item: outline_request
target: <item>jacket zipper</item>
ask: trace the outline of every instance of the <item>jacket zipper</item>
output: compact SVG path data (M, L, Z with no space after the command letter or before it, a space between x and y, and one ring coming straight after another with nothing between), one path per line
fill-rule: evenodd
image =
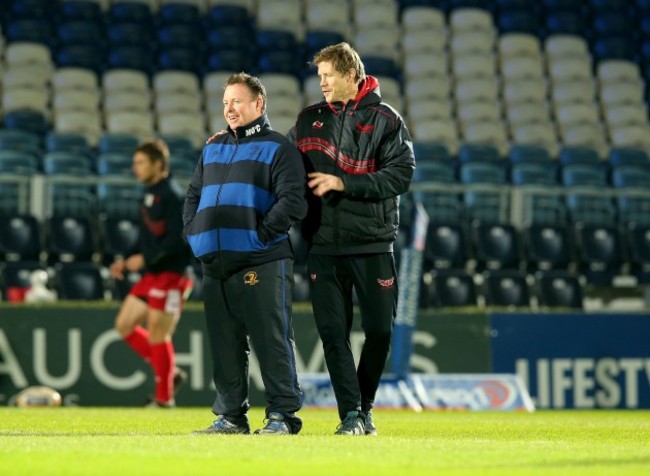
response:
M340 168L339 166L341 151L340 146L341 148L342 139L347 111L347 104L344 104L342 108L341 115L342 117L339 130L339 137L336 145L337 155L335 166L335 175L339 177L339 172ZM338 207L334 207L334 217L333 221L334 227L334 243L337 248L339 244L339 218Z
M226 177L228 176L230 167L235 156L239 145L239 142L237 138L235 138L235 147L229 159L226 167L216 196L215 203L215 217L218 224L219 208L220 196L222 192ZM225 270L223 266L223 262L222 249L220 241L220 233L218 228L217 235L217 241L219 252L219 261L222 273L225 273Z

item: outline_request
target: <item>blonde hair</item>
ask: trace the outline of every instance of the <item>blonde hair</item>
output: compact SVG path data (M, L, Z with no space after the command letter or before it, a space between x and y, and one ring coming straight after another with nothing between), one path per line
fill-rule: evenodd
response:
M345 75L352 69L355 74L355 81L358 83L366 78L365 68L358 53L346 42L328 46L322 49L315 54L311 62L312 65L317 65L322 62L330 62L338 73Z

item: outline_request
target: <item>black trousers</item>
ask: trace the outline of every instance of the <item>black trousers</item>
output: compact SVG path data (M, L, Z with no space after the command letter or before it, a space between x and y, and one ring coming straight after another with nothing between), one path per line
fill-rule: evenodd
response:
M342 420L350 410L366 412L372 408L376 393L389 351L392 329L396 311L398 292L395 265L392 253L362 255L332 256L310 254L308 261L308 267L311 299L316 323L323 345L326 362L337 401L339 415ZM350 335L353 318L353 289L357 294L361 315L361 326L365 334L365 339L356 369L350 343Z
M245 269L224 280L219 280L205 276L203 289L206 321L213 365L213 378L217 390L212 412L223 416L235 423L245 421L249 407L249 340L252 345L259 362L267 403L266 414L277 412L284 414L294 433L299 432L301 425L300 419L294 415L302 406L302 393L298 382L295 361L295 345L292 322L293 261L288 258Z

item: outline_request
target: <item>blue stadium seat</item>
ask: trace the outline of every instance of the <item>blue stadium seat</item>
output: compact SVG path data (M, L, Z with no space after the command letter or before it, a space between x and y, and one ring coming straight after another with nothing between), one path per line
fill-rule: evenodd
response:
M141 47L148 47L153 40L153 36L149 28L145 27L141 24L136 22L123 22L119 23L111 24L107 26L106 34L110 47L132 46Z
M33 155L35 159L40 159L42 153L41 138L37 133L21 129L0 129L0 151L18 151L27 153Z
M612 183L615 188L636 188L647 191L650 190L650 168L648 163L643 166L637 165L620 165L612 167L611 171L612 177Z
M21 189L19 184L10 181L8 182L0 182L0 213L9 214L29 211L28 210L29 192L29 187L22 195L22 202L21 199Z
M586 5L585 0L543 0L542 3L548 13L560 12L564 11L579 12L583 10Z
M32 215L15 214L17 215L0 215L0 261L38 261L42 248L42 239L40 225L37 219Z
M545 27L546 27L546 35L561 34L566 34L584 36L586 29L584 18L579 12L567 10L566 11L548 12L547 14Z
M530 162L541 164L548 165L553 163L553 159L546 148L540 146L516 144L511 146L508 153L508 157L511 164Z
M185 156L174 156L173 153L170 157L170 166L171 174L175 177L183 180L192 178L196 167L196 162L187 159L189 158Z
M563 202L563 195L559 193L545 193L558 188L559 184L557 173L557 162L549 159L544 163L541 158L540 162L526 161L514 162L510 169L510 179L512 184L519 187L532 186L538 187L534 192L528 191L529 201L525 202L527 207L526 216L532 224L546 223L551 224L560 224L566 221L566 209ZM535 160L531 158L525 159L515 159L518 160ZM541 187L542 191L537 191Z
M15 129L23 131L31 132L41 137L50 127L49 121L42 112L34 110L23 109L6 112L4 116L4 127L8 129Z
M170 48L194 48L200 51L205 43L205 39L202 31L198 30L194 25L181 23L182 24L171 24L162 26L157 29L157 34L158 46L163 49Z
M543 164L530 162L519 163L513 164L510 170L511 180L512 184L517 186L530 185L553 186L558 185L557 172L552 163Z
M614 277L620 274L623 263L623 243L617 226L583 224L579 224L575 227L577 258L578 265L581 273L589 284L611 286Z
M95 264L88 262L80 263L76 262L74 263L59 263L56 267L56 272L58 285L57 287L59 299L64 300L104 300L104 285L100 270Z
M639 58L639 52L631 38L620 36L615 37L609 37L599 38L594 41L593 48L593 54L594 58L597 62L610 59L620 59L632 61L637 61Z
M209 23L213 26L218 26L247 25L251 23L251 19L248 11L246 7L233 4L216 4L211 7L207 16Z
M54 43L54 37L51 25L47 20L40 18L21 19L17 18L10 21L4 29L5 36L8 43L17 42L31 42L43 44L51 48Z
M34 155L27 152L15 150L0 150L0 174L7 175L18 175L29 176L38 173L38 163L36 158Z
M610 149L609 158L609 163L612 168L625 165L632 165L644 167L650 167L650 159L647 153L643 149L630 148L614 147Z
M107 56L106 69L134 69L143 72L147 74L151 74L153 70L153 64L148 45L141 46L115 46L110 49Z
M92 166L89 157L67 152L46 152L43 158L43 168L46 175L86 176L93 174Z
M598 13L603 12L629 11L632 3L639 3L635 1L630 2L629 0L588 0L588 2L592 8L594 12Z
M608 11L601 13L595 12L592 22L592 26L593 34L598 38L625 36L629 33L629 27L632 20L628 15L626 11Z
M199 151L196 150L192 141L188 137L179 135L164 135L164 134L159 137L166 142L171 155L182 156L195 163L198 158Z
M451 268L464 268L469 257L469 251L466 236L465 225L458 223L446 223L431 221L429 223L423 259L424 263L423 265L425 272L432 269Z
M477 294L476 285L471 274L464 270L460 269L439 269L432 272L434 292L433 301L437 307L456 307L477 306Z
M414 192L414 199L423 205L429 216L431 221L438 221L448 223L460 223L465 217L465 213L463 204L458 193L446 191L429 191L427 192L422 191L418 192ZM401 214L401 221L406 222L411 216L406 214Z
M139 221L132 218L112 216L107 216L102 219L100 223L100 228L102 236L102 251L104 263L108 265L116 259L125 258L137 252L139 248L139 240L140 232Z
M261 51L268 51L289 50L294 52L294 55L297 47L297 41L295 36L291 31L276 29L258 29L256 35L257 45Z
M461 164L460 169L460 182L467 184L493 184L498 185L507 183L506 175L505 160L504 163L493 161L472 161Z
M93 21L76 20L58 23L56 30L57 44L59 48L64 46L87 45L95 47L95 50L103 54L103 50L105 39L103 24L99 24Z
M231 73L235 71L249 71L257 64L257 60L246 54L246 50L218 50L209 52L206 72L221 71L225 71Z
M91 153L91 149L86 137L82 134L70 132L63 132L51 131L47 133L45 140L45 148L46 152L65 152L90 157Z
M97 201L99 212L108 216L114 216L132 218L138 218L140 214L140 206L144 192L143 187L139 184L134 182L133 185L100 183L97 186Z
M51 18L55 12L57 4L48 0L14 0L11 5L11 16L15 18Z
M414 171L412 179L413 183L444 183L448 184L456 182L454 165L450 161L438 160L434 160L432 161L428 161L418 162L418 165Z
M217 28L210 28L206 35L206 39L207 45L210 51L232 50L241 51L241 54L257 55L257 45L256 41L250 41L255 34L253 29L246 25L224 25Z
M368 56L362 58L365 68L367 74L375 76L388 76L399 80L401 75L401 71L400 69L393 59L379 55Z
M63 21L68 20L91 21L97 23L104 23L104 17L99 3L93 1L83 0L66 0L58 4L58 14Z
M96 214L96 197L92 186L88 185L74 184L53 184L51 187L51 208L55 214L78 216L87 216Z
M559 161L562 166L573 164L598 164L602 162L596 150L590 147L578 146L565 146L560 149L559 156Z
M269 73L279 73L292 75L298 77L302 76L302 70L299 56L296 56L296 52L289 50L279 50L277 51L265 51L260 53L257 67L260 74Z
M497 147L490 144L466 143L461 145L458 152L458 156L461 166L465 163L478 161L481 162L487 161L492 162L500 162L502 158Z
M76 44L62 45L56 52L55 57L55 62L59 68L66 67L78 67L92 70L99 75L104 71L104 54L102 46L90 43L84 44Z
M491 1L479 0L446 0L450 10L461 8L470 8L491 9L493 5Z
M606 169L599 164L592 164L582 163L580 164L568 164L562 167L561 172L561 177L563 185L570 187L582 186L597 187L602 187L607 186L607 176Z
M158 71L167 70L173 70L186 71L198 74L200 73L202 66L200 53L197 51L196 47L168 47L170 48L163 49L159 52L157 65Z
M576 189L566 194L565 199L569 219L574 223L613 225L616 221L616 211L612 199L608 196L599 195L597 193L582 193Z
M99 139L98 150L100 154L105 153L109 153L132 154L139 143L138 137L133 135L119 134L103 134Z
M583 293L582 286L578 277L566 270L548 270L537 273L535 277L536 285L536 293L538 300L538 304L540 308L548 308L583 309Z
M524 244L525 251L524 255L527 263L527 269L531 272L550 269L567 269L574 260L573 244L571 238L571 234L568 227L564 225L542 224L534 224L527 227L522 230L522 237Z
M534 10L539 6L539 2L536 0L495 0L495 3L498 10L500 12L511 10L518 10L523 9Z
M53 264L59 262L86 261L91 261L93 254L96 250L96 237L94 231L93 226L89 217L75 216L55 215L46 220L46 226L45 230L46 236L46 250L48 254L48 263Z
M183 24L187 24L199 27L202 19L201 13L196 5L184 3L168 3L164 2L160 7L158 12L157 19L160 25Z
M132 177L133 173L132 168L133 162L131 154L112 152L105 153L100 153L97 159L97 173L101 176L115 176Z
M502 199L499 187L495 187L495 191L473 190L465 191L463 195L463 201L468 218L485 222L491 222L493 223L502 221L503 206L508 204L502 204ZM477 162L466 162L460 166L460 182L464 184L491 185L495 186L507 184L505 160L503 164L491 161L489 162Z
M537 36L540 32L540 22L533 9L516 9L500 11L497 21L497 26L501 34L510 33L527 33Z
M521 265L522 255L521 239L516 229L511 224L485 223L480 223L474 222L471 228L471 237L472 247L476 261L476 267L478 271L489 269L520 269Z
M440 143L430 142L414 141L413 146L414 154L419 166L421 162L435 161L436 160L451 161L453 158L445 145Z
M526 275L520 271L516 270L492 270L484 273L484 292L486 305L513 308L526 308L530 307L530 295Z
M148 26L152 25L153 17L149 5L140 2L122 1L113 1L109 7L108 18L110 23L131 22L137 23Z
M612 167L612 184L621 194L617 195L616 200L618 211L618 218L620 223L625 226L631 224L645 224L650 223L650 197L646 194L650 188L650 167L647 163L643 165L618 165Z

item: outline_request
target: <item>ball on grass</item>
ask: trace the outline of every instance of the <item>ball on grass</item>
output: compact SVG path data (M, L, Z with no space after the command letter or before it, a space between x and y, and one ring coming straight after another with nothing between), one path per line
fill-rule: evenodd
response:
M56 407L61 406L62 402L61 395L55 390L46 386L31 386L22 390L16 397L16 405L19 407Z

